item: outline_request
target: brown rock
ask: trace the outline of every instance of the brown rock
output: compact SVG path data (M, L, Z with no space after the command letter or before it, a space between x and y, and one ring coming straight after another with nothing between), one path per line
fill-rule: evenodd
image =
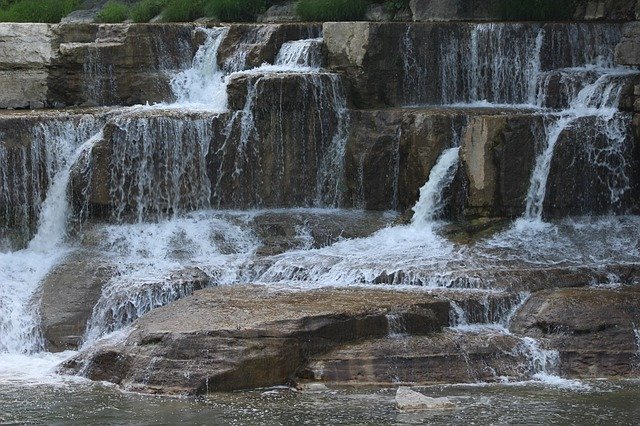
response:
M437 331L448 323L449 305L429 295L364 289L327 289L305 292L291 292L253 286L235 286L209 289L197 292L192 296L147 314L134 324L134 330L125 342L100 347L67 363L66 368L76 370L81 369L90 379L111 381L131 390L173 393L202 393L282 384L293 378L296 372L304 366L308 357L324 352L338 345L363 339L385 336L388 332L387 314L409 315L419 327L414 332L423 334Z
M400 383L423 385L438 383L469 383L498 381L501 376L519 380L528 378L527 362L518 351L520 339L512 335L488 332L476 333L463 333L452 331L446 331L435 335L388 338L342 346L325 354L312 358L307 368L302 374L303 378L335 384L366 384L389 385Z
M579 288L542 291L534 294L515 315L510 328L515 333L544 339L550 347L559 350L561 359L560 369L563 374L582 377L616 376L629 374L635 366L638 348L637 336L634 332L640 322L640 289L634 286L615 289L597 288Z

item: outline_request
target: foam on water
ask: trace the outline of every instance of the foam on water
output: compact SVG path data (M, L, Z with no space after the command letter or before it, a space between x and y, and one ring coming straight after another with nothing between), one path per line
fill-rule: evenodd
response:
M108 332L121 328L150 310L190 294L196 289L212 285L224 285L241 281L241 267L254 255L259 242L249 229L241 227L210 212L203 211L190 214L157 223L144 223L112 225L99 230L102 237L99 250L108 254L108 259L117 270L103 288L101 297L94 309L85 338L85 342L91 342Z
M229 31L229 27L216 27L214 28L198 28L197 31L203 32L206 36L205 42L198 50L193 60L191 67L179 73L172 78L171 85L176 100L174 107L182 108L224 111L227 106L227 98L225 78L225 72L219 68L217 60L218 49Z

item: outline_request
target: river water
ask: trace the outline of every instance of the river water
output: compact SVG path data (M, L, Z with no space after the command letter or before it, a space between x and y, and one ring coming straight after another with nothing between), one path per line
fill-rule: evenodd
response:
M636 424L640 414L640 380L608 381L587 382L588 388L557 388L529 383L505 385L455 385L415 388L429 396L448 396L457 406L455 410L424 412L399 412L395 407L395 388L372 389L334 388L319 391L278 388L210 395L197 398L180 398L124 393L112 386L69 379L55 384L39 385L26 385L2 383L0 387L0 424L30 423L95 425L100 424L237 424L267 425L336 424L346 425L403 424L592 424Z

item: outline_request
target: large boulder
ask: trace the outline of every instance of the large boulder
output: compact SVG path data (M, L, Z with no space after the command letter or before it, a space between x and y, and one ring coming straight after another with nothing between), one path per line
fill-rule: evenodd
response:
M534 115L517 115L512 117L501 115L472 117L463 133L460 154L462 164L461 168L464 180L468 182L463 211L466 217L489 216L518 217L523 212L532 169L535 162L536 129L542 129L542 117Z
M359 289L327 289L304 292L294 292L254 286L234 286L202 290L187 298L151 312L134 323L132 333L122 342L97 346L66 363L65 369L82 373L91 379L111 381L131 390L166 393L200 393L278 385L292 379L305 365L309 357L348 342L386 336L389 332L388 314L395 314L415 325L413 334L426 334L438 331L449 323L449 304L425 293L414 293Z
M41 328L47 350L51 352L58 352L66 350L76 350L80 345L93 309L100 297L103 286L114 273L114 268L108 260L99 256L93 252L82 250L73 253L67 257L47 275L42 284L40 292L40 308Z
M486 330L481 332L467 332L447 331L435 335L423 336L401 336L344 345L329 352L314 357L301 375L305 379L344 385L365 385L369 384L388 385L395 383L411 383L425 385L440 383L459 383L496 382L508 377L513 380L525 380L530 378L526 359L520 351L521 340L515 336Z
M445 397L439 398L435 398L429 397L421 393L414 391L407 387L399 387L396 393L396 408L401 411L412 411L435 410L451 409L455 408L455 404Z

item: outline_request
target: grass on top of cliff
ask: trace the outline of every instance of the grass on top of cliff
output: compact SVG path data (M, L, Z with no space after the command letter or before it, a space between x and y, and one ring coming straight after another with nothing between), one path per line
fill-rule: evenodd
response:
M102 9L97 16L97 21L103 23L119 23L125 21L129 16L129 8L127 5L115 0L110 0Z
M305 21L356 21L364 18L368 5L373 1L365 0L300 0L296 6L296 12L301 19Z
M0 22L26 22L49 23L58 23L64 17L73 11L78 9L82 6L83 0L19 0L11 1L3 0L0 4Z

